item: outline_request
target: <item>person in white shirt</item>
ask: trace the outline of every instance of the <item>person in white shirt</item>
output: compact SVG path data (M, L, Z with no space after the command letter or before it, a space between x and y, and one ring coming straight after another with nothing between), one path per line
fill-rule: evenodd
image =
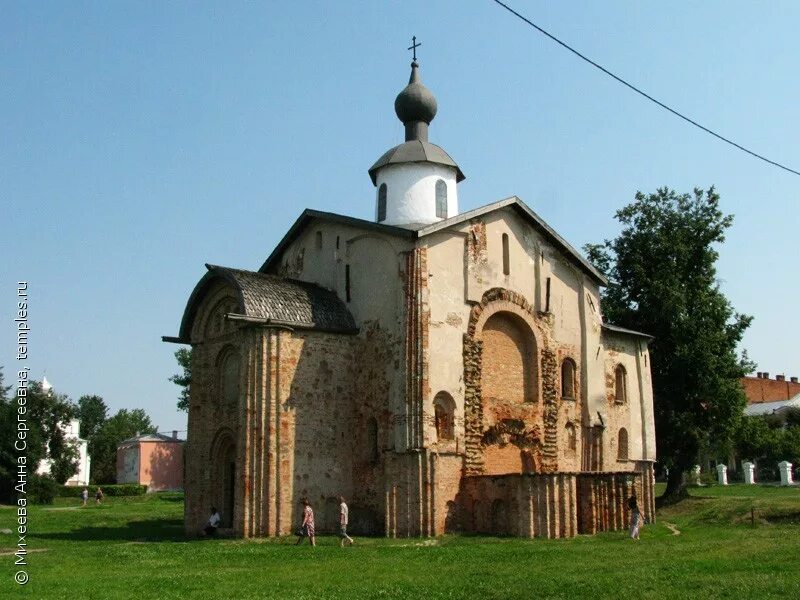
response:
M220 515L215 507L211 507L211 515L209 519L208 524L204 530L205 535L210 536L214 536L216 533L220 523L221 519Z
M340 508L339 506L340 518L340 546L343 548L346 542L350 545L354 545L354 540L346 533L349 517L349 510L347 505L343 496L339 496Z

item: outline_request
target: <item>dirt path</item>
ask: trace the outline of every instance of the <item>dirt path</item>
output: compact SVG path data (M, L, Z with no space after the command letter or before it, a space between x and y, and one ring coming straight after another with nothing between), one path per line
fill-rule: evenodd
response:
M28 549L26 550L26 554L41 552L45 552L49 550L46 548L40 548L38 549ZM0 551L0 556L11 556L16 554L16 551Z
M674 524L669 523L665 521L663 523L672 533L672 535L680 535L681 533Z

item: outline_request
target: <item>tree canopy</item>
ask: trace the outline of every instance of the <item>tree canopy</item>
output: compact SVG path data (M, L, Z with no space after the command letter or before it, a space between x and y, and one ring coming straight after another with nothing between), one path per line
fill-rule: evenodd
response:
M118 445L123 441L138 434L155 433L156 429L143 409L121 409L114 415L103 422L88 441L88 450L92 459L91 478L94 483L116 483L116 453Z
M170 377L169 380L182 388L179 397L177 404L177 409L188 412L189 406L191 375L191 360L192 352L190 348L180 348L175 353L175 357L179 365L183 369L182 373L176 374Z
M25 451L28 481L32 481L38 477L35 473L43 459L50 459L50 477L57 482L62 484L78 471L78 452L74 445L65 438L64 429L75 415L75 407L65 395L43 390L39 382L30 380L25 388L24 403L29 430L27 434ZM10 425L17 422L19 402L16 394L9 397L9 387L4 385L4 375L0 367L0 422L5 426L0 428L0 501L8 502L13 496L17 470L17 459L20 454L14 445L16 440L16 428Z
M684 494L683 473L695 464L700 448L711 440L729 440L747 402L738 379L753 368L745 353L739 354L736 348L752 318L735 312L718 285L716 267L718 256L716 247L725 240L725 231L732 225L732 216L722 214L719 196L713 188L705 191L696 188L692 194L679 194L665 187L652 194L637 193L634 201L617 212L616 217L623 227L618 236L599 245L587 245L585 249L590 259L610 280L603 294L603 310L606 321L655 336L650 345L658 458L671 471L665 496L675 498Z
M758 476L763 479L764 475L777 477L777 467L778 463L785 460L793 464L800 464L800 409L793 408L783 411L779 414L775 414L744 417L737 428L734 437L734 448L738 457L755 462L760 472Z
M95 395L84 395L79 398L78 403L77 414L80 421L80 437L87 440L91 439L108 418L108 409L102 397Z

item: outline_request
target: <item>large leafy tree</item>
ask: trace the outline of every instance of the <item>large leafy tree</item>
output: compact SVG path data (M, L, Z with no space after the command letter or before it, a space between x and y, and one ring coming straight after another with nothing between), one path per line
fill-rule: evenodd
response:
M0 503L9 503L13 495L17 468L17 459L18 453L14 446L16 439L16 429L13 425L17 420L17 410L16 401L9 397L10 386L4 385L4 374L0 366L0 421L3 425L0 429ZM37 465L43 451L43 443L38 439L33 449L38 456L34 456Z
M42 389L41 384L31 380L26 387L25 405L26 409L26 419L29 430L27 434L24 452L29 481L34 479L37 468L43 459L50 459L50 477L59 483L63 483L77 471L78 461L78 452L74 445L64 436L64 428L75 415L75 407L66 396ZM13 424L17 422L19 402L16 396L9 396L9 387L4 385L4 374L0 368L0 421L3 425L0 429L0 501L9 502L13 496L17 470L17 461L20 453L14 446L17 439L17 431Z
M81 438L88 440L92 438L108 418L108 409L102 397L95 395L84 395L79 398L77 412L80 423L80 434Z
M155 433L156 429L143 409L122 409L105 421L89 440L88 450L92 459L91 478L94 483L116 483L116 453L118 445L123 441L138 434Z
M41 458L50 459L50 475L58 484L63 484L78 471L78 451L74 443L66 438L64 430L69 423L76 415L76 408L66 395L43 389L40 382L31 381L27 387L26 401L29 427L36 432L36 436L44 442L44 454ZM29 454L30 473L34 471L37 466L32 466ZM29 439L28 450L32 448L32 440Z
M176 374L170 377L169 380L182 388L179 397L177 405L178 409L184 411L188 411L189 407L189 400L191 377L191 358L192 352L190 348L181 348L175 352L175 357L179 365L182 369L182 373Z
M732 216L723 214L719 206L720 198L713 188L706 191L695 189L692 194L680 194L664 187L652 194L637 193L634 202L618 211L616 217L623 227L616 239L585 247L591 261L608 276L610 283L603 296L604 316L609 322L654 335L650 346L658 459L670 470L664 500L675 500L686 494L683 475L697 460L699 450L713 440L729 440L747 401L738 379L754 367L744 354L737 354L737 346L752 318L736 313L720 289L716 276L717 249L732 221Z

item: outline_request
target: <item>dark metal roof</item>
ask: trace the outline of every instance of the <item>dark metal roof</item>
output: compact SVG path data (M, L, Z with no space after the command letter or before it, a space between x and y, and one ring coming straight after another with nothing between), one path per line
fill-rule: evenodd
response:
M653 336L640 332L624 328L612 324L602 323L602 329L610 332L617 333L639 337L651 339L655 339Z
M185 441L171 436L159 433L150 433L148 434L143 434L126 439L120 442L117 446L120 446L136 442L146 442L150 441L170 443L183 443Z
M397 237L412 238L416 237L415 232L407 228L399 227L332 213L309 209L305 209L259 269L260 273L267 273L276 263L287 246L293 242L313 219L318 219L328 222L335 223L371 231L392 235Z
M417 231L419 238L506 207L510 207L517 211L521 216L563 253L573 258L586 274L592 277L599 285L606 286L608 282L607 278L601 273L586 259L554 230L537 214L521 200L515 196L469 211L424 227Z
M212 283L217 280L222 279L233 287L238 298L241 316L267 323L272 321L295 327L330 332L351 334L357 332L355 321L346 306L334 292L310 283L278 276L206 264L208 271L198 283L190 297L181 323L180 338L186 343L190 342L191 329L199 306Z
M453 159L440 147L429 142L417 139L405 142L389 150L377 160L369 170L369 174L373 183L376 184L376 176L379 169L387 165L397 164L425 162L450 166L456 169L456 178L457 182L464 180L465 176Z
M430 124L437 112L437 101L429 89L422 83L418 64L415 59L411 64L411 72L409 83L397 96L395 102L395 111L399 119L405 124L416 121L421 121Z
M512 197L478 208L432 224L413 228L392 226L335 214L307 209L304 211L261 267L260 272L264 273L277 266L280 257L287 246L298 237L312 219L316 218L321 220L343 224L363 229L411 239L420 238L506 207L512 208L563 253L572 258L585 273L601 286L608 286L608 279L557 233L538 215L516 196Z

